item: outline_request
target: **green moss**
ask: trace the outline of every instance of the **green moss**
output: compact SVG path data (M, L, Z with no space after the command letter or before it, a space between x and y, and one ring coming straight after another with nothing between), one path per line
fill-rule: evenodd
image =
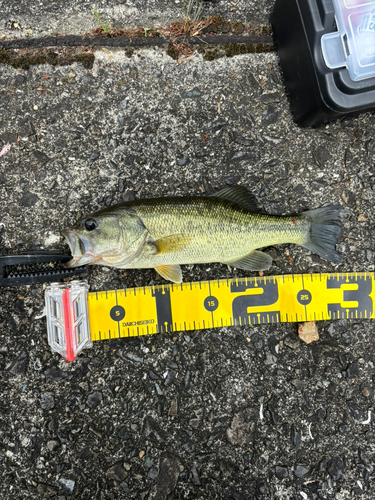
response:
M263 35L272 35L272 27L268 25L261 25L260 28L260 34Z
M233 22L231 28L231 32L237 35L242 34L245 29L245 25L241 22Z
M126 82L123 80L121 80L114 83L118 86L126 86Z
M252 53L256 50L254 45L246 44L241 44L231 43L233 44L229 44L224 47L226 57L231 57L248 53Z
M158 29L152 28L154 29L147 29L147 32L146 33L148 37L149 37L151 33L153 37L160 37L160 31Z
M131 57L132 57L134 53L134 49L132 48L125 48L124 51L125 51L125 55L130 58Z
M239 55L253 53L260 53L271 52L275 50L273 43L261 44L246 44L234 43L220 46L201 46L197 49L199 53L203 54L203 58L208 61L212 61L218 59L222 57L233 57Z
M8 52L4 49L0 49L0 64L8 64Z
M227 29L229 24L231 23L224 21L220 15L216 15L218 16L213 16L210 18L212 22L206 27L205 31L210 32L221 32L225 26Z
M213 47L210 49L206 49L203 57L205 60L210 61L216 60L220 58L225 56L225 52L219 47Z
M245 27L244 23L240 22L236 22L226 21L219 15L210 17L211 23L202 31L205 33L212 33L210 32L219 33L231 33L239 35L245 31Z
M0 49L0 64L3 64L11 66L15 68L21 68L27 70L32 66L44 64L49 64L55 66L59 66L70 65L75 62L81 63L85 69L92 69L95 58L94 54L89 53L69 54L64 54L58 55L51 49L44 51L32 52L20 55L13 51L4 49Z
M232 57L238 55L253 53L262 53L274 51L274 47L272 43L246 44L233 44L235 43L223 46L225 53L226 57Z
M81 63L84 68L87 69L92 69L95 59L95 55L90 53L80 53L75 56L77 62Z
M177 60L179 57L179 53L172 44L169 44L166 51L167 55L169 55L172 59Z

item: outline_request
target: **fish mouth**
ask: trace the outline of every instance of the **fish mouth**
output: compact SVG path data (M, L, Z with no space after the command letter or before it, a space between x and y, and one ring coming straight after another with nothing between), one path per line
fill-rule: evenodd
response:
M66 229L60 232L64 237L69 247L72 254L72 258L69 262L65 263L65 268L70 268L79 266L87 264L94 258L91 251L91 246L88 240L83 236L78 236L74 230Z

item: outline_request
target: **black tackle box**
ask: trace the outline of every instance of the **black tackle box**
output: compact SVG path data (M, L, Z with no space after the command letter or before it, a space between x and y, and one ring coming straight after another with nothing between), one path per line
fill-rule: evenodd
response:
M296 123L302 126L312 126L324 123L337 118L375 109L375 0L276 0L271 19L272 28L293 116Z

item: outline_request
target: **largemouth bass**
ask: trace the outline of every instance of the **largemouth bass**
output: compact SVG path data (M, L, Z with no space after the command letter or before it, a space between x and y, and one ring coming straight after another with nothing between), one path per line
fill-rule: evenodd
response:
M218 262L249 271L267 270L273 261L268 254L256 249L278 244L289 243L301 245L325 259L337 263L341 261L342 255L336 251L337 236L341 231L340 223L345 212L341 206L329 206L304 212L295 216L273 216L260 214L250 201L250 193L243 187L228 187L208 197L164 198L127 202L109 207L81 219L72 227L62 231L69 245L73 258L66 266L73 267L88 264L97 264L125 269L130 268L154 268L165 279L179 284L182 280L181 264L193 264Z

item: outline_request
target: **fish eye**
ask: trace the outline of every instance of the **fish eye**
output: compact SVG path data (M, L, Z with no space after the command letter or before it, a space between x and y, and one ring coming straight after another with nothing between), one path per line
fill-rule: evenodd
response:
M92 231L96 229L97 227L97 223L96 221L92 219L89 219L85 221L85 224L84 224L87 231Z

